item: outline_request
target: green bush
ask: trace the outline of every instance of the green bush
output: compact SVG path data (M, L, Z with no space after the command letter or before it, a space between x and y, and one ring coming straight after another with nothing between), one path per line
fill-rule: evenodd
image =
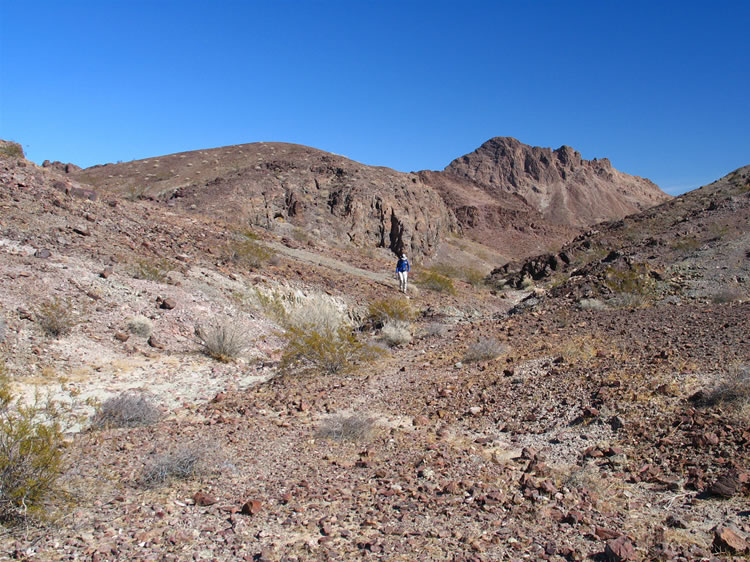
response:
M4 370L0 377L0 520L10 522L40 514L46 501L63 494L58 482L63 472L63 414L49 401L42 406L37 399L33 405L24 405L19 401L15 403Z
M415 282L418 285L430 290L452 294L456 293L452 280L432 270L424 270Z

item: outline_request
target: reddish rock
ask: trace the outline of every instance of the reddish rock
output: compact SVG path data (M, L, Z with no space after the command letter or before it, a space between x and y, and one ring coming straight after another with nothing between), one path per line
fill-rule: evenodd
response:
M129 340L129 335L126 333L119 331L114 334L114 338L121 342L125 342Z
M176 302L174 299L170 298L166 298L161 301L160 306L161 309L171 310L175 308L176 306Z
M199 491L194 494L193 499L195 505L200 506L209 506L215 504L218 500L212 495Z
M52 256L50 249L38 249L34 254L35 257L42 259L46 259Z
M605 559L609 562L620 562L636 560L638 557L633 543L626 536L622 536L609 541L606 545L604 553Z
M148 345L156 349L164 349L164 345L156 336L152 335L151 335L148 340Z
M113 273L113 268L111 267L107 267L99 273L100 277L106 279L110 277Z
M429 418L423 415L418 415L413 418L412 422L415 427L424 426L429 424Z
M242 506L240 512L246 515L255 515L261 511L262 507L262 503L257 500L247 500Z
M718 526L713 529L714 534L714 538L712 546L714 551L718 552L736 554L742 554L748 551L749 546L747 540L741 536L737 530L727 526Z
M733 472L733 473L726 474L720 477L708 487L708 492L713 495L725 498L730 498L737 493L741 485L738 474Z
M608 540L615 539L621 536L621 533L603 528L604 527L595 527L594 533L597 537L603 540Z

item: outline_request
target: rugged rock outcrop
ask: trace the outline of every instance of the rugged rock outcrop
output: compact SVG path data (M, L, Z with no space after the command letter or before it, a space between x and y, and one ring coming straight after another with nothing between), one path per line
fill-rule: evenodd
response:
M492 197L500 198L507 194L517 194L552 223L582 227L603 221L617 219L660 203L671 198L649 180L619 172L612 167L608 159L584 160L578 152L566 145L556 149L528 146L511 137L496 137L486 142L476 150L453 161L445 169L446 173L471 180Z
M146 160L92 167L72 175L101 189L132 198L149 198L167 203L187 212L195 211L212 215L232 223L258 226L283 233L286 229L299 237L320 241L388 248L397 253L404 251L416 256L427 255L433 252L442 236L457 228L455 217L437 193L423 182L418 175L401 173L387 168L367 166L336 155L300 145L281 143L255 143L170 155Z

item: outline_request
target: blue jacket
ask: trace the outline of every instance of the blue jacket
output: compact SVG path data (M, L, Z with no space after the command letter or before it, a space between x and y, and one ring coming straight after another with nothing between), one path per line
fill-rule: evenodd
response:
M397 263L396 270L396 272L399 272L410 271L410 265L408 261L408 259L402 259L400 258Z

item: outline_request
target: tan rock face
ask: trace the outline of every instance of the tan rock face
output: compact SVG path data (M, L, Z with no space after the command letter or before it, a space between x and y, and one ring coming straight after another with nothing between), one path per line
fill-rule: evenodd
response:
M474 182L493 198L500 198L508 194L518 194L533 208L542 214L546 220L556 224L582 227L606 220L615 219L645 209L671 198L649 180L619 172L612 167L608 159L584 160L578 152L566 145L555 149L528 146L512 138L496 137L486 142L476 150L455 160L445 168L445 172Z
M188 212L194 210L213 215L231 223L259 226L274 231L299 229L298 235L317 241L323 240L372 247L388 248L397 253L404 251L417 256L431 253L442 236L456 228L455 218L438 193L426 185L417 175L401 173L387 168L367 166L336 155L303 146L283 143L255 143L172 155L126 163L93 167L74 174L76 178L102 189L126 196L158 199Z

